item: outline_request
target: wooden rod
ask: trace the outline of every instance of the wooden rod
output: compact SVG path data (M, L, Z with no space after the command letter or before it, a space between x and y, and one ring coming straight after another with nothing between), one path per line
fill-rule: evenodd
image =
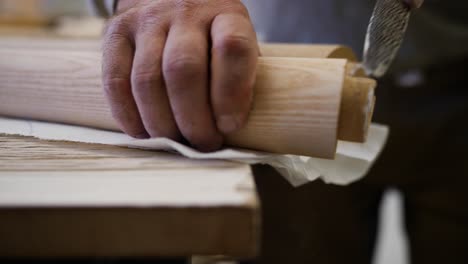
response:
M356 57L352 50L346 46L336 45L320 45L298 44L264 43L260 45L261 52L263 56L280 57L315 58L341 58L349 60L346 66L346 76L345 85L343 91L338 132L338 138L341 140L357 142L364 142L367 137L367 131L372 118L373 109L375 102L374 90L376 86L376 81L367 78L366 74L360 63L356 62ZM362 77L360 78L351 78L353 77Z
M368 128L370 125L375 102L375 97L374 90L376 86L376 82L373 80L365 78L351 77L346 77L345 82L345 88L342 95L343 99L341 103L341 108L340 112L342 116L340 118L338 132L338 138L345 141L364 142L367 137Z
M302 155L326 158L334 158L338 138L364 140L370 115L369 101L370 94L376 83L368 79L357 79L347 76L347 60L339 59L259 58L259 63L253 108L246 126L241 131L227 136L227 145L278 153ZM64 49L28 48L26 43L16 48L0 46L0 115L74 124L112 130L119 130L111 115L101 89L101 52L86 49L80 50ZM344 92L349 87L362 93ZM366 92L369 97L362 97Z

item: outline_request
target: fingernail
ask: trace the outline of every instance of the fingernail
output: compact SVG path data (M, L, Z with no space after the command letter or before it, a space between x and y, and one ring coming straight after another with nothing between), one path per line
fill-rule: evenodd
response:
M149 139L150 137L150 135L149 134L145 132L145 133L140 134L135 136L135 138L140 139Z
M231 133L235 131L239 128L240 124L240 118L238 118L234 115L221 115L217 120L217 126L218 128L221 132L226 134Z

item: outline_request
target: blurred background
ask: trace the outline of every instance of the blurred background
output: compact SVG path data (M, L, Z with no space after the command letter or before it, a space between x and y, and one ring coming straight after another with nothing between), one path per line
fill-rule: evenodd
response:
M93 16L93 11L89 0L70 0L66 1L60 0L0 0L0 31L21 34L26 32L31 34L40 32L46 27L48 31L53 30L55 34L82 37L98 37L101 33L104 19Z
M0 0L0 21L4 24L6 23L20 25L39 25L50 21L55 18L63 16L83 16L87 15L87 5L85 0L75 0L71 1L55 0Z
M26 32L29 34L40 32L47 28L48 32L51 28L56 34L79 37L99 37L104 21L104 19L93 16L90 6L87 0L4 0L0 0L0 32L17 33L22 34ZM407 245L402 226L401 203L402 205L401 197L397 191L392 191L386 194L384 205L381 210L381 222L377 248L377 253L375 257L375 264L403 264L408 263L407 258Z

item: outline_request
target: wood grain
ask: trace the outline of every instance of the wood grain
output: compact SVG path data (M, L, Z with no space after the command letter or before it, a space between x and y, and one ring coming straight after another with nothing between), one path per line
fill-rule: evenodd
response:
M344 76L346 60L334 60L287 58L261 58L258 67L257 81L254 104L247 125L238 132L229 136L226 141L231 145L280 153L288 153L327 158L334 158L336 150L339 109L341 101L341 93L344 79L335 76Z
M342 127L354 127L351 129L338 129L339 133L338 137L343 140L359 142L364 142L367 137L368 128L372 119L372 115L375 103L375 95L374 91L376 86L376 81L366 78L360 78L346 78L345 80L347 89L343 89L343 98L347 98L341 102L341 113L346 113L345 117L341 116L339 126ZM345 133L342 131L348 131Z
M187 256L195 254L225 254L240 257L249 257L257 254L258 224L258 200L249 166L232 162L191 160L173 154L136 150L107 146L61 142L51 142L24 137L0 136L0 257L57 257L96 256L125 257L160 256Z
M338 131L338 137L340 140L356 142L365 142L367 138L368 128L371 122L373 114L373 109L376 101L374 93L377 83L373 80L368 78L360 63L358 63L355 55L351 49L347 47L338 45L321 45L264 43L259 46L263 56L284 57L313 58L343 58L348 60L346 67L346 75L341 104Z
M344 139L350 140L357 139L362 140L365 136L345 136L365 133L367 123L354 126L340 125L341 120L357 114L342 112L349 110L363 112L362 107L350 108L340 108L343 100L348 100L341 91L346 88L344 79L347 74L347 59L313 59L264 57L259 59L254 105L245 129L228 136L226 142L233 146L278 153L302 155L326 158L334 158L338 135L344 135ZM77 48L72 45L72 41L63 39L36 41L37 42L11 39L0 42L0 95L0 114L9 116L75 124L113 130L119 130L111 116L101 90L100 52L97 48L95 40L77 41ZM348 53L348 49L324 46L317 46L319 53L329 56L335 50L346 50L341 52ZM353 130L356 126L361 128L357 131Z

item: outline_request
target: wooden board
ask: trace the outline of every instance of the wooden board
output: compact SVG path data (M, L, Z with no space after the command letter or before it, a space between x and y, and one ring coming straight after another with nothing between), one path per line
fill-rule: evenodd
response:
M0 257L108 257L177 256L224 254L239 257L250 257L256 255L259 225L258 202L251 171L248 165L222 161L207 161L191 160L172 154L129 149L98 145L43 141L31 138L6 136L0 136Z

